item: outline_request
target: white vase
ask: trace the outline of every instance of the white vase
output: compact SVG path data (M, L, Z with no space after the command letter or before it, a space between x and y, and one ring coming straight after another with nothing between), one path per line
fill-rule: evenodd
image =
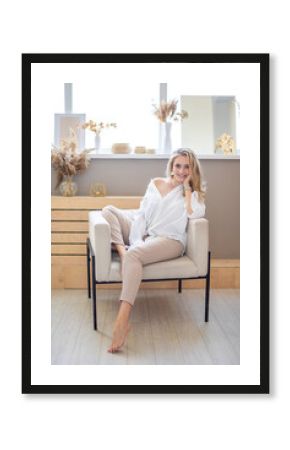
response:
M101 143L101 139L100 134L96 134L95 137L95 148L96 152L99 152Z
M161 154L162 153L170 153L172 150L172 146L171 133L172 123L170 122L166 122L161 124L160 131L160 145L159 145Z

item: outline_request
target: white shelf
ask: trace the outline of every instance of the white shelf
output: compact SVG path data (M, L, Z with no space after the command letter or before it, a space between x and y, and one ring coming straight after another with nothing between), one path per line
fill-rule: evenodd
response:
M169 159L170 154L137 154L133 153L125 154L100 153L91 153L90 155L91 159L137 159L135 160L141 159L145 160L158 159ZM221 160L239 160L241 155L230 155L228 156L215 154L213 155L197 155L200 160L206 159Z

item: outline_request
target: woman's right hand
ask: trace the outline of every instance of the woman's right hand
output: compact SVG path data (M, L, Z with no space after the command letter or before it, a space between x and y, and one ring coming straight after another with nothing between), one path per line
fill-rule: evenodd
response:
M184 188L187 189L190 187L190 181L192 181L192 172L190 168L189 173L189 174L185 179L183 183Z

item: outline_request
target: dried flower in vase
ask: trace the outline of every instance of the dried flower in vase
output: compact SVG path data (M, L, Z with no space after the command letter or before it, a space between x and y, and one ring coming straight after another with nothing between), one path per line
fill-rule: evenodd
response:
M216 144L216 149L220 149L222 150L224 154L233 154L235 150L235 145L234 140L229 134L225 133L224 133L217 139Z
M53 168L57 171L57 181L56 188L58 187L65 177L70 178L86 169L88 167L90 159L89 154L93 149L86 149L78 153L77 150L77 139L75 131L70 127L70 135L67 139L62 139L59 148L53 145L51 152L51 160Z
M86 123L79 125L84 129L88 129L98 135L101 133L102 129L111 127L116 128L118 124L114 123L108 123L100 122L98 123L91 120L87 122L84 122Z
M154 114L158 119L159 121L163 123L169 121L176 121L185 119L189 116L188 115L187 111L183 110L179 112L177 112L177 106L178 100L172 100L166 103L163 99L158 107L156 104L153 104L154 110Z

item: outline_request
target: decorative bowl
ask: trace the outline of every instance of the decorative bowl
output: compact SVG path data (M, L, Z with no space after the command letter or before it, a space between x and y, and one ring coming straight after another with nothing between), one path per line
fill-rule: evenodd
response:
M128 143L116 143L112 145L112 153L117 154L123 154L130 153L131 151L131 149Z

